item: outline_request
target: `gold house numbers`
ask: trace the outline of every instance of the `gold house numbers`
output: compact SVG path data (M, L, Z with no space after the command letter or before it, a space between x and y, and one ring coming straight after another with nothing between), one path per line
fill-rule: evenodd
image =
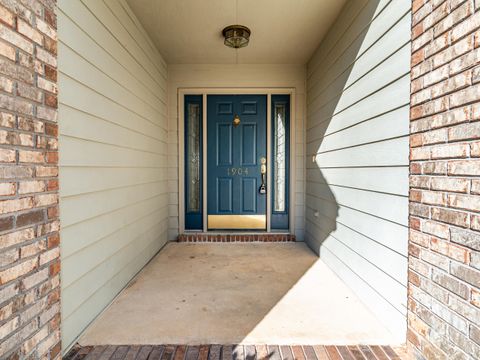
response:
M227 168L227 172L229 176L237 176L248 175L248 168L243 168L239 167L239 168L234 167L232 168Z

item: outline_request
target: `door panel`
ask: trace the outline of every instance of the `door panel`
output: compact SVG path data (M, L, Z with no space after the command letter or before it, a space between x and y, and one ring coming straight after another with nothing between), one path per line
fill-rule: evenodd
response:
M256 149L257 139L257 127L255 123L250 123L246 124L243 124L242 128L241 141L241 166L255 166L257 163L257 153Z
M257 197L258 187L257 183L256 178L242 178L242 213L256 213L257 205Z
M233 147L232 130L232 124L224 123L218 123L216 133L217 137L216 142L217 166L231 166L232 164Z
M266 104L267 100L265 95L208 95L207 100L207 185L208 195L207 204L209 229L266 229L266 194L260 194L259 189L262 182L260 158L266 158ZM234 126L234 118L237 114L240 119L240 123Z
M233 102L233 98L232 100L218 101L216 105L217 110L216 113L218 115L233 115L233 106L234 108Z
M217 207L218 213L229 214L233 213L233 206L232 208L233 200L233 182L231 178L217 178L217 193L216 191Z

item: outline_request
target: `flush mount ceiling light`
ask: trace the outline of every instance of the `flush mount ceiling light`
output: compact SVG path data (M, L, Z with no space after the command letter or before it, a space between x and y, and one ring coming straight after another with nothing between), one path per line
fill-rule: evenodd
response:
M245 26L239 25L230 25L223 29L222 33L225 39L224 42L225 45L232 48L240 48L244 47L248 45L251 32L249 28Z

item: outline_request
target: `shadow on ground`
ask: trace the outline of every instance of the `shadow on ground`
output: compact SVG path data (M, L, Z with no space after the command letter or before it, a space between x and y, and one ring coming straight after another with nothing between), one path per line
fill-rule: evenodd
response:
M156 257L87 330L79 341L81 345L164 344L312 344L388 344L392 341L383 327L333 272L303 243L227 244L196 244L170 243Z

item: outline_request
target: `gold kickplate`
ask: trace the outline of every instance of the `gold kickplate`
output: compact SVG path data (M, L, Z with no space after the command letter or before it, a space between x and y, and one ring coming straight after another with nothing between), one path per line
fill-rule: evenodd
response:
M208 215L208 228L211 229L266 229L266 215Z

